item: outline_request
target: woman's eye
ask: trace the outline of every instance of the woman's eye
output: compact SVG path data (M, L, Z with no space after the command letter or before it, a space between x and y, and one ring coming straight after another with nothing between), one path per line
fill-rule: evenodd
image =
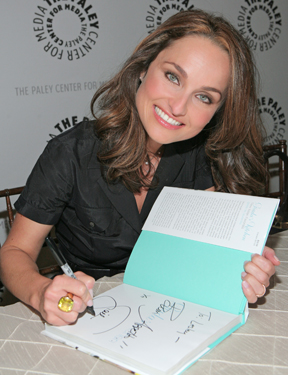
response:
M205 103L210 104L212 103L211 99L206 95L202 94L200 94L196 96L201 100L201 101Z
M171 81L173 83L174 83L178 84L179 82L178 77L172 73L168 72L167 74L166 72L166 76L170 82Z

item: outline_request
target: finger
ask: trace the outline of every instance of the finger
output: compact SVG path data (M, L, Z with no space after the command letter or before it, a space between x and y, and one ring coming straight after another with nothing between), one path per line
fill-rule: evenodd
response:
M78 276L76 277L85 284L87 288L89 293L88 297L88 301L85 300L87 306L93 306L93 288L95 283L95 279L93 277L89 276L84 273L80 271L79 271L74 274Z
M257 300L258 299L253 288L251 286L245 279L242 283L242 288L243 292L246 297L248 302L251 303L255 303Z
M59 299L55 299L55 298L54 294L48 291L43 297L42 307L41 312L41 314L46 321L51 324L59 326L66 325L72 323L76 321L78 317L78 312L74 311L73 312L74 305L74 303L71 311L67 313L59 309L58 304L61 297ZM49 298L52 296L54 298Z
M60 316L52 313L48 313L44 318L46 322L54 326L64 326L70 324L75 322L70 322L66 321L65 316L63 320Z
M269 281L270 275L257 264L260 262L250 261L249 262L245 262L244 267L245 272L247 273L246 281L248 281L248 277L249 277L249 281L250 283L251 279L255 279L260 285L264 284L267 288L269 285ZM270 263L273 268L274 266ZM265 267L267 268L271 269L269 267ZM270 261L265 260L268 262Z
M55 310L58 306L59 302L63 297L68 296L73 300L73 305L72 307L73 311L80 312L84 310L86 306L82 298L68 291L75 291L80 294L81 288L86 291L86 287L83 283L76 280L76 285L74 280L66 276L61 275L54 278L51 284L47 288L44 293L44 302L43 300L45 310L48 311Z
M263 272L267 274L268 278L270 278L275 272L275 267L273 263L269 260L262 256L257 254L253 254L251 258L251 264L258 268L259 269Z
M250 298L251 296L254 301L254 296L256 297L255 301L254 302L258 299L257 298L262 297L266 292L266 286L262 283L261 283L253 276L244 272L243 272L241 276L244 284L244 288Z
M65 325L74 323L77 321L79 314L78 312L72 310L69 312L65 312L58 309L58 310L54 315L52 318L54 320L53 324L54 326L56 322L56 325Z
M82 300L84 299L77 297L79 296L73 296L73 303L72 310L70 310L79 313L81 313L85 311L88 305L91 306L93 305L93 300L92 302L91 297L92 296L88 297L91 299L89 301L87 303ZM90 302L90 301L91 300L92 303L91 305ZM90 293L89 294L90 296Z
M56 276L43 293L43 299L41 313L44 319L51 324L60 325L65 325L76 321L79 313L85 311L87 306L93 306L93 303L91 294L87 287L93 287L95 280L89 276L82 273L83 272L78 272L76 276L82 280L74 279L65 275L60 275ZM60 310L58 306L59 301L62 297L66 296L68 292L73 294L73 306L71 311L67 313Z
M92 277L80 271L75 272L75 274L76 278L78 279L85 283L88 289L92 289L95 283L95 279Z
M73 304L71 310L70 309L71 306L69 304L69 311L63 311L63 309L59 307L59 303L58 302L58 307L60 311L60 313L56 314L66 323L64 324L69 324L75 322L78 318L78 314L85 311L87 307L86 305L80 297L74 296L70 293L68 293L68 295Z
M263 251L262 256L271 261L273 265L277 266L280 265L280 262L276 255L274 250L266 246L265 246Z
M74 279L65 275L60 276L56 276L53 280L52 286L55 292L59 298L58 300L69 292L74 295L74 301L76 302L77 310L81 311L85 310L81 306L83 301L86 307L88 303L91 305L91 295L86 285L82 280ZM82 273L79 275L78 273L77 277L85 280L88 284L88 286L91 285L91 278L94 284L94 279ZM77 299L80 298L82 302ZM88 280L87 282L87 278L89 278ZM62 293L62 295L59 294Z
M74 322L77 318L79 313L85 311L86 307L86 305L81 298L75 296L74 297L72 293L67 293L67 295L60 298L57 304L58 309L57 314L62 319L67 323L65 324ZM53 303L53 308L54 306L54 301L50 301ZM52 305L51 308L52 310Z

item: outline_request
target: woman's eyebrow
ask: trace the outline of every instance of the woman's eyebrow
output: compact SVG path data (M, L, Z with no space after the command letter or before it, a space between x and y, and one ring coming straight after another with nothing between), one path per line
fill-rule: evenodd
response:
M187 74L183 68L177 64L172 62L166 61L163 62L173 65L186 79L188 75Z
M213 87L205 86L203 86L202 89L206 91L210 91L218 93L222 99L222 97L223 93L219 90Z

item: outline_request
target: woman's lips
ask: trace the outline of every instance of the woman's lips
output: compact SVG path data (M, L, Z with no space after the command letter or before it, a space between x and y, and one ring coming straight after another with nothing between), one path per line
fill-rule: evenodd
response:
M180 128L185 125L184 124L177 121L169 116L162 110L158 107L159 106L154 105L154 114L158 122L162 125L168 129L172 129L175 130Z

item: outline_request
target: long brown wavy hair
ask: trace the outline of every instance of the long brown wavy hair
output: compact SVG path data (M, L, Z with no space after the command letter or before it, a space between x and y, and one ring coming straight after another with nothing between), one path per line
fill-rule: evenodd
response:
M203 11L194 9L180 12L172 16L149 35L139 44L119 72L96 92L91 103L91 110L95 120L96 132L101 141L101 146L98 157L102 164L106 180L110 182L121 180L127 188L133 192L139 192L141 187L151 187L151 184L143 173L142 167L144 160L150 162L146 147L147 135L140 121L135 102L136 93L140 83L139 78L140 74L147 71L151 63L161 51L177 40L190 35L197 35L207 37L228 53L231 67L231 75L226 97L221 107L203 131L207 137L206 146L206 153L211 162L212 171L216 190L244 194L258 194L263 185L265 178L265 170L263 166L262 149L262 136L263 128L259 114L255 83L256 71L253 57L245 40L233 26L223 18Z

